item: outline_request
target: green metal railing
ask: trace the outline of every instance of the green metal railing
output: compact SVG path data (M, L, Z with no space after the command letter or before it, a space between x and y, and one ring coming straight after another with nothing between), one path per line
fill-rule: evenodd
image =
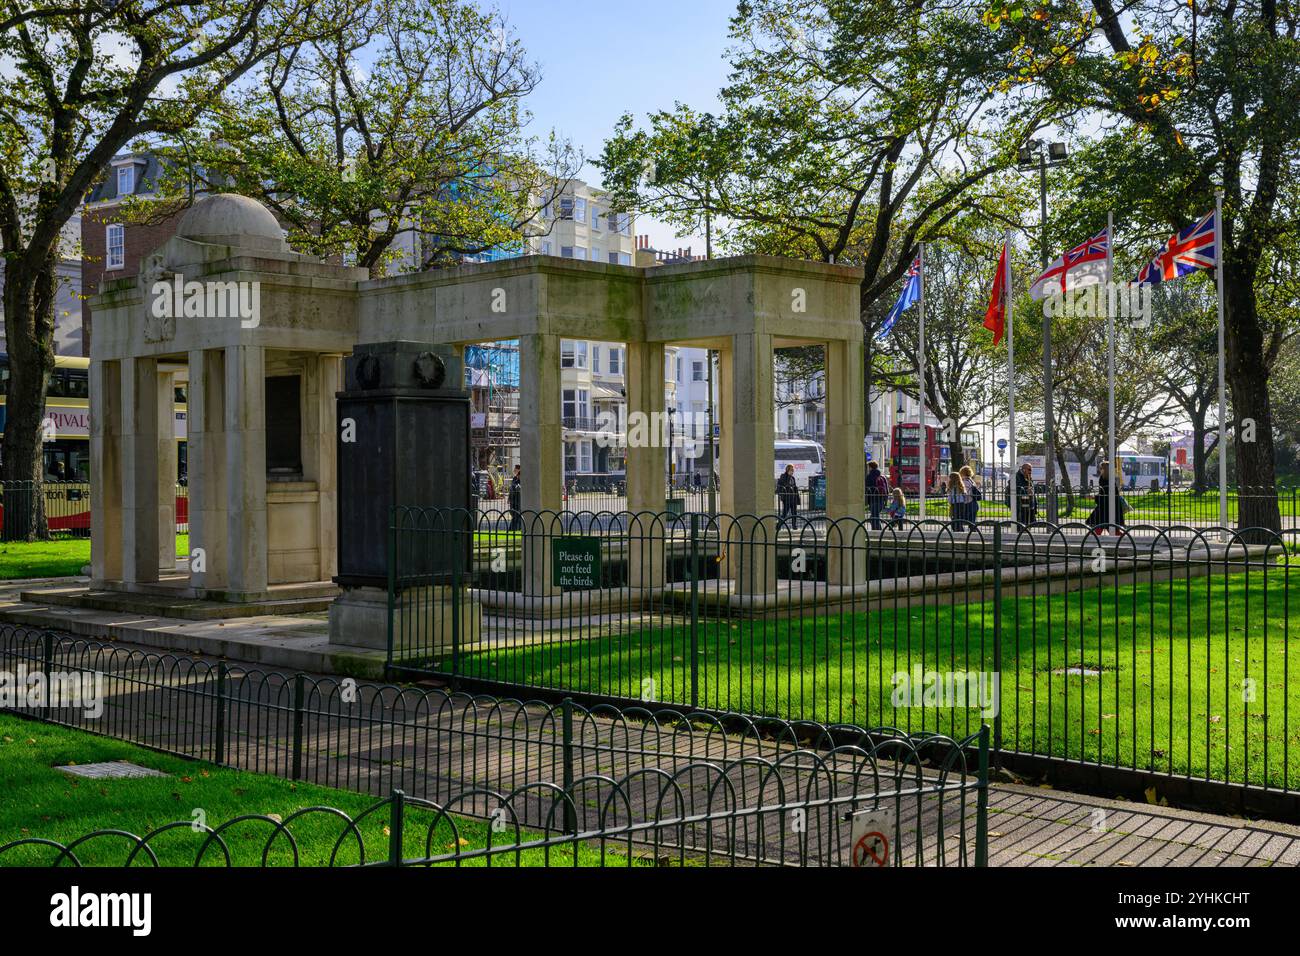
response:
M542 865L574 865L581 846L587 863L626 865L644 857L714 865L845 865L853 811L891 809L896 865L987 865L987 802L989 737L985 728L962 741L936 735L906 735L892 728L865 729L642 708L587 707L568 699L550 704L236 667L176 656L151 654L19 628L0 627L0 671L54 675L94 676L101 685L99 700L13 701L5 710L229 766L388 798L353 818L330 808L307 808L279 821L255 815L192 830L186 865L284 863L423 865L518 861L519 854L542 855ZM113 831L117 856L89 853L93 840L64 845L32 835L0 847L0 865L44 863L98 865L158 864L153 839L163 833L172 853L178 826L169 824L138 837ZM319 825L321 813L336 822L340 832L283 860L291 823L302 816ZM468 819L493 822L487 844L462 846L454 829ZM361 820L389 825L388 853L366 852ZM237 842L226 831L234 824L261 826L266 842Z
M450 520L420 509L397 509L392 523L391 666L395 674L432 676L497 692L578 696L589 701L678 707L967 737L988 721L995 754L1043 758L1051 763L1161 775L1166 786L1201 782L1295 793L1300 776L1300 685L1290 675L1290 586L1297 580L1296 535L1145 526L1090 528L1081 523L1036 529L985 521L959 532L945 520L874 530L869 521L663 514L589 516L549 513ZM439 584L423 571L441 555L455 555Z

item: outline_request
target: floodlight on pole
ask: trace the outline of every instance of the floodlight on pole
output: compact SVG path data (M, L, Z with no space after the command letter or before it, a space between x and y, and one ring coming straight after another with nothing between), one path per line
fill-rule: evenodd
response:
M1054 141L1046 144L1037 139L1030 139L1017 151L1017 166L1023 171L1035 171L1039 172L1040 198L1040 256L1042 268L1046 269L1050 261L1047 234L1047 168L1064 164L1069 156L1065 142ZM1044 478L1047 489L1047 520L1055 524L1058 516L1055 484L1054 427L1052 352L1051 322L1048 311L1045 307L1043 321L1044 428Z

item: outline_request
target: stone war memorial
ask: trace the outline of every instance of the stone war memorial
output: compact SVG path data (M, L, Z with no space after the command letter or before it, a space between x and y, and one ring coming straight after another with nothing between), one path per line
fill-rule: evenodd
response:
M249 613L353 590L354 631L382 625L378 570L365 580L348 575L350 543L339 536L354 511L371 507L371 547L377 490L360 480L352 501L340 482L340 395L353 396L358 381L345 381L343 362L360 349L383 346L403 377L420 355L435 356L445 375L459 375L461 349L473 343L518 340L520 352L521 509L526 513L557 512L562 506L561 340L570 337L627 344L627 414L663 415L663 348L669 344L708 347L719 352L720 513L766 521L773 511L773 349L797 345L824 345L827 383L826 514L829 520L864 517L863 329L858 314L859 269L754 255L645 269L536 256L372 280L366 272L293 253L271 213L251 198L213 194L195 202L173 238L149 257L139 278L107 282L93 302L96 323L91 355L92 591L246 605ZM366 434L364 415L354 441L387 457L384 475L439 474L439 482L412 482L397 504L465 508L469 468L456 475L437 470L441 451L400 428L383 437ZM174 557L170 487L176 469L172 391L182 381L188 389L189 559ZM666 448L653 444L627 449L627 508L631 513L664 511ZM525 576L544 594L553 582L548 550L524 546ZM335 630L332 641L375 646L375 639ZM737 584L748 579L737 557L726 571ZM657 576L653 561L638 563L642 575ZM745 585L760 591L774 587L774 578Z

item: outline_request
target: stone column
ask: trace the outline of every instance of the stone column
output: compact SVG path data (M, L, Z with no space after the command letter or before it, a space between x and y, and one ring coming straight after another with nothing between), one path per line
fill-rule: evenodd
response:
M533 334L520 337L520 432L521 436L520 457L522 479L521 498L524 511L558 511L562 508L563 452L561 413L560 339L555 334Z
M225 348L225 429L228 488L227 541L229 591L233 597L255 599L266 594L268 571L265 405L265 349L255 346L233 346Z
M121 455L122 423L122 407L121 362L96 360L91 362L89 373L91 515L91 575L93 584L98 587L108 580L122 580L123 570Z
M826 403L827 413L826 441L827 513L833 524L828 534L828 584L832 586L864 583L867 579L866 536L861 525L865 515L865 484L864 423L861 397L863 393L863 345L860 335L853 339L827 342L825 346Z
M126 358L121 361L121 397L123 420L121 481L123 580L126 584L155 583L159 580L160 531L159 522L159 425L157 360L153 358Z
M335 398L342 385L341 370L341 357L337 355L322 355L316 358L316 406L304 438L304 445L313 458L312 466L318 490L318 537L320 560L320 580L331 580L337 573L337 450Z
M662 343L627 342L626 347L627 441L627 508L634 514L649 512L641 517L631 519L629 527L629 582L633 588L658 587L663 583L664 543L665 479L667 429L665 411L665 384L664 349Z
M226 468L225 403L225 355L221 349L201 349L189 352L189 387L187 411L188 479L191 569L190 578L192 588L217 590L224 589L228 582L228 559L226 545L228 485ZM196 548L202 552L197 562L194 556Z
M561 422L560 339L558 335L539 333L520 336L520 422L521 510L525 512L558 512L562 509L563 445ZM526 594L537 596L552 593L549 537L559 530L559 523L551 515L529 516L523 518L523 554Z
M178 455L175 432L175 388L176 376L173 371L158 374L157 385L158 446L159 567L161 571L174 572L176 568L176 485L178 474Z
M725 552L724 573L734 582L735 594L763 593L775 590L776 568L774 497L773 347L771 334L758 333L733 334L729 348L720 352L719 370L721 403L721 512L737 517L734 523L724 520L720 526Z

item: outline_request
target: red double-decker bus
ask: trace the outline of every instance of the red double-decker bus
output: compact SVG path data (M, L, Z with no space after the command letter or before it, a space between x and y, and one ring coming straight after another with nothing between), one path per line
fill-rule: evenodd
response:
M902 488L906 495L920 494L918 476L920 461L922 427L917 423L899 423L892 428L890 447L890 464L888 476L892 486ZM926 425L924 429L925 440L926 494L932 493L938 486L937 478L942 455L941 444L937 439L938 431L934 426Z

